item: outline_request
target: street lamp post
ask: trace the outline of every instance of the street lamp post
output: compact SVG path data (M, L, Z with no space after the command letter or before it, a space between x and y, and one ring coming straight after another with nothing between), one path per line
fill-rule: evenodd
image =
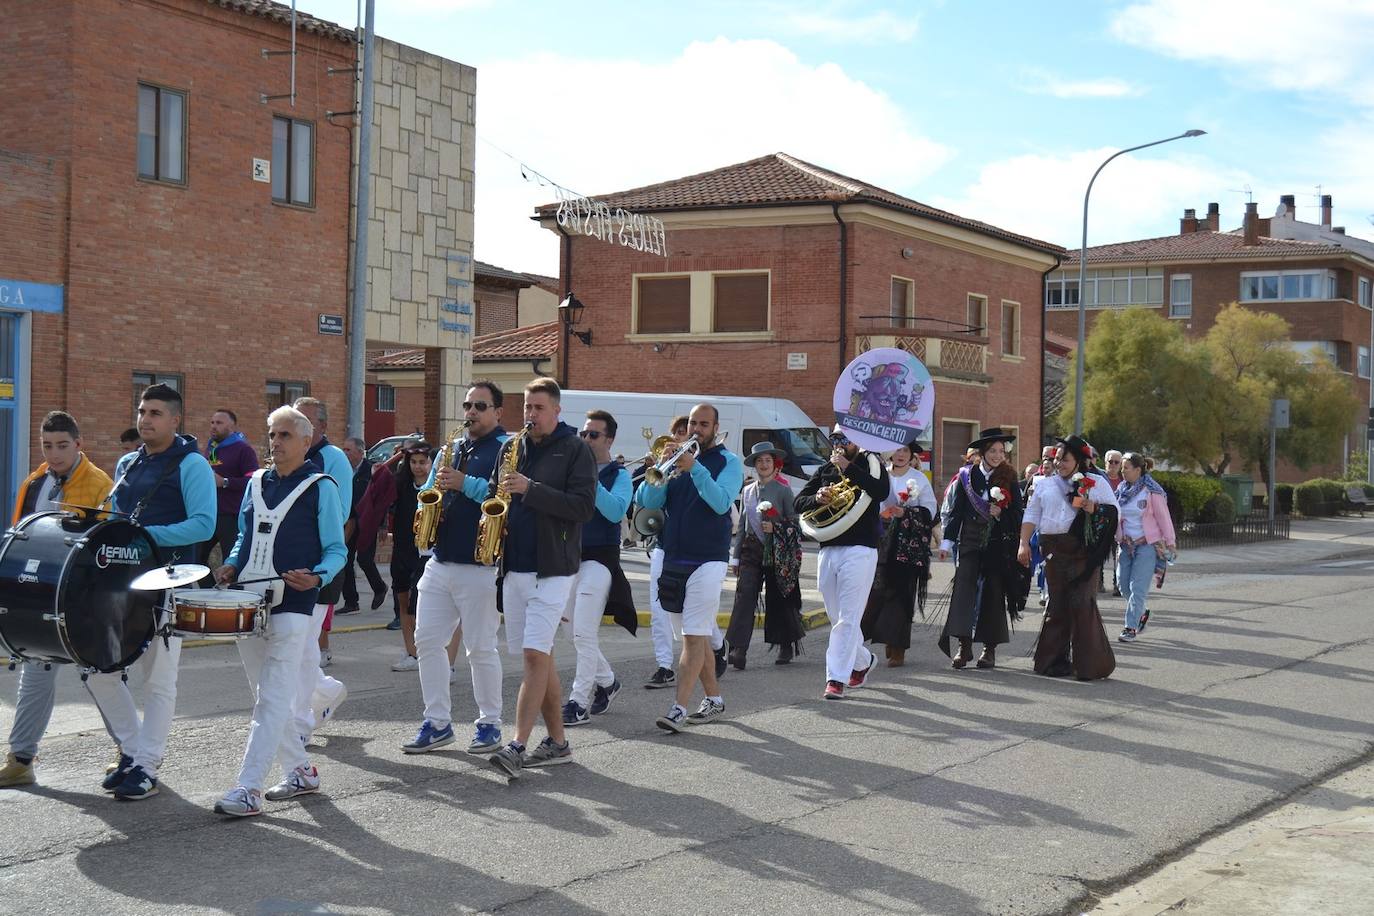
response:
M1081 435L1083 427L1083 394L1085 355L1086 306L1085 299L1087 235L1089 198L1096 178L1109 163L1121 155L1181 139L1202 136L1207 131L1192 129L1178 135L1120 150L1103 161L1091 178L1084 196L1082 231L1079 268L1077 342L1075 385L1075 406L1074 435Z

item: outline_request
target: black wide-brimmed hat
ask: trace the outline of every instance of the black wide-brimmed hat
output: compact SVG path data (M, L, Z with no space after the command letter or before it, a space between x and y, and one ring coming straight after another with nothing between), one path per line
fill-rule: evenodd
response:
M755 466L757 458L764 454L771 454L779 464L786 459L786 452L782 449L775 446L769 441L763 441L754 445L749 455L742 460L744 464L751 467Z
M1092 446L1082 437L1075 435L1059 439L1058 444L1061 450L1067 449L1074 456L1081 471L1090 461L1092 456Z
M1009 444L1015 442L1016 436L1005 431L999 427L991 427L981 432L978 438L969 443L968 448L977 450L981 452L995 442L1001 441Z

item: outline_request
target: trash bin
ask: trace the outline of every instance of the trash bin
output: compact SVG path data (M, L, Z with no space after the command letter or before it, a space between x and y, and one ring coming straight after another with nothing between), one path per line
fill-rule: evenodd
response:
M1221 484L1224 492L1230 496L1235 506L1237 516L1243 516L1251 514L1254 482L1250 475L1229 474L1221 476Z

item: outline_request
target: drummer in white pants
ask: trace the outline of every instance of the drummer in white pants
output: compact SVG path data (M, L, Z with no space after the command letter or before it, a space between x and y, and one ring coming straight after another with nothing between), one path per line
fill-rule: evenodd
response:
M313 433L309 419L292 407L280 407L269 416L269 438L273 467L253 474L240 514L238 539L226 563L214 572L221 586L242 577L248 587L265 594L271 612L265 637L240 638L238 645L250 684L255 684L255 704L238 784L213 807L217 813L238 817L262 814L266 774L275 758L281 760L285 778L265 793L268 800L283 800L319 791L319 771L309 763L302 734L294 727L293 712L300 687L300 660L313 630L312 622L317 592L341 571L348 555L337 510L337 485L304 460ZM256 582L280 576L279 582Z
M167 385L157 384L144 390L138 408L138 428L143 444L138 451L126 454L116 466L116 483L112 495L114 511L134 515L157 544L165 561L195 561L200 544L213 536L216 518L215 477L207 460L199 452L195 438L176 434L184 410L181 395ZM121 800L142 800L158 793L158 772L174 715L178 667L182 640L175 636L156 636L133 668L145 677L144 713L140 720L136 704L122 673L92 674L86 683L121 751L117 766L105 778L101 786Z

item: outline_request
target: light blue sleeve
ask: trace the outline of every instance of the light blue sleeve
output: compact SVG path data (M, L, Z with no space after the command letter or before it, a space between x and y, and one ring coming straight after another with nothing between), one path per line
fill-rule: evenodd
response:
M490 483L488 479L465 474L461 492L467 498L479 504L487 498ZM510 435L498 436L497 441L503 445L510 439Z
M244 498L241 504L237 522L238 534L234 545L229 555L224 562L233 566L237 571L241 572L246 562L239 558L243 548L249 545L251 538L246 529L246 513L252 504L252 487L251 482L245 490Z
M625 517L632 498L632 487L630 473L622 467L618 473L611 490L608 490L598 482L596 491L595 504L601 515L611 522L618 522Z
M343 568L347 559L347 551L343 536L343 522L338 517L337 511L331 511L331 503L337 503L339 494L343 490L335 485L334 480L319 480L317 485L320 489L317 513L317 524L319 537L322 548L322 560L311 570L321 577L321 586L328 585Z
M336 484L335 500L338 506L341 528L350 515L351 484L353 472L352 467L343 451L332 445L322 450L326 472Z
M635 494L634 500L641 506L647 508L661 509L666 505L667 485L665 478L665 482L656 486L650 484L646 481L642 481Z
M691 478L703 500L718 514L725 515L743 486L743 467L741 459L732 452L726 452L726 462L718 477L713 478L707 468L699 461L693 464L690 473Z
M217 508L214 475L207 460L201 454L188 454L182 459L179 469L180 484L187 515L186 520L172 524L148 527L148 532L159 546L172 547L185 547L198 545L212 538L214 534ZM184 556L183 560L195 560Z

